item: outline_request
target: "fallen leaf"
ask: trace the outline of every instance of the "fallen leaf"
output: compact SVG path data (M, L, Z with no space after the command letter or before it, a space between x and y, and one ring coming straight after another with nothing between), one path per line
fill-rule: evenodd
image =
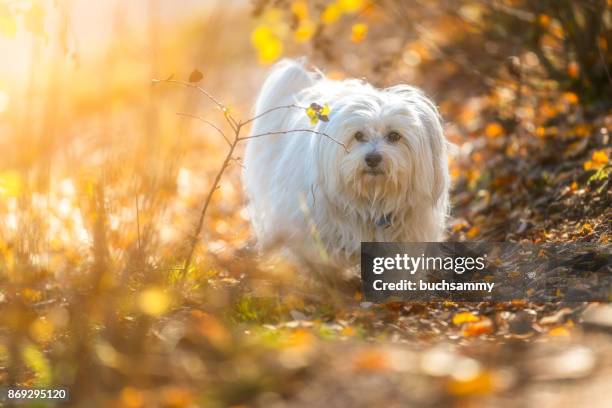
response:
M370 372L381 371L385 371L389 369L389 363L388 358L386 354L380 350L376 349L368 349L360 352L355 356L353 365L356 371L366 371Z
M450 378L447 387L449 393L458 396L468 396L485 395L491 393L494 389L494 380L492 374L487 371L480 371L473 376L468 378L463 379Z
M462 334L467 337L475 336L483 334L489 334L493 332L493 326L492 321L488 318L484 317L479 321L465 324L462 330Z
M454 325L461 325L465 323L474 322L478 322L480 319L480 317L473 314L474 313L468 312L461 312L454 315L452 321Z
M504 129L503 128L499 123L495 122L487 125L485 129L485 135L490 138L495 138L500 136L504 133Z

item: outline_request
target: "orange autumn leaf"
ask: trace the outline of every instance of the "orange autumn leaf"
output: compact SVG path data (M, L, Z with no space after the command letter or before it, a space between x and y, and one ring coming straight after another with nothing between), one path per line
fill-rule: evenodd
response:
M579 98L577 94L573 92L564 92L562 96L565 101L570 104L576 104L579 102Z
M291 333L285 345L288 348L297 349L305 351L311 349L314 345L315 340L315 336L307 330L303 329L299 329Z
M591 160L586 161L583 165L584 170L598 169L601 168L608 163L609 159L608 154L603 150L599 150L592 153Z
M480 320L481 321L468 323L463 327L462 334L467 337L480 335L481 334L489 334L493 332L493 325L491 320L487 318L484 318Z
M500 136L504 133L504 129L503 128L499 123L495 122L488 124L485 129L485 135L490 138L495 138Z
M580 233L583 235L588 235L592 233L593 232L593 228L589 223L585 223L582 227Z
M592 155L592 159L595 163L602 164L606 164L609 160L609 158L607 154L604 150L598 150L600 151L595 151Z
M464 220L460 220L458 221L452 225L452 231L455 232L459 232L463 230L468 227L468 223Z
M548 335L554 337L566 337L570 336L570 332L569 331L566 327L562 326L558 326L549 330Z
M573 61L568 64L567 68L567 72L568 76L572 78L576 78L579 76L580 70L578 63L574 61Z
M390 365L388 360L388 356L380 350L374 349L369 349L360 352L354 359L354 362L353 366L356 371L367 371L371 372L380 371L384 371L388 370Z
M480 232L480 228L477 226L472 226L474 227L470 228L466 234L467 237L470 238L475 238Z
M457 379L452 377L447 384L447 388L450 394L458 396L463 396L486 395L493 391L495 383L491 373L484 371L480 371L473 376L466 378Z
M120 400L122 405L128 407L132 408L136 408L144 406L144 397L143 393L135 388L131 387L125 387L120 394Z
M540 14L538 17L538 23L543 27L548 27L550 24L551 19L548 15L544 14Z
M472 322L477 322L481 319L477 316L470 312L461 312L454 315L452 321L454 325L461 325L465 323Z
M352 26L351 33L351 41L355 43L359 43L363 41L365 38L368 32L368 26L365 24L361 23L357 23Z

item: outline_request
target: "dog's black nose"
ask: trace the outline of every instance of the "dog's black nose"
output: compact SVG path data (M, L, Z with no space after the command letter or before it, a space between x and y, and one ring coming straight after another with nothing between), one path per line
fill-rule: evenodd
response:
M368 153L365 157L365 160L368 166L373 168L377 166L382 160L382 156L380 153L374 152L370 152L372 153Z

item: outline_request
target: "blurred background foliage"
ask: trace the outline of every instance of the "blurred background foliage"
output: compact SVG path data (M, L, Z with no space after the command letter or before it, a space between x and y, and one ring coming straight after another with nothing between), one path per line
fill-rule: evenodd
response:
M228 146L211 127L175 113L198 114L225 130L222 113L195 91L151 80L170 78L187 81L196 68L204 77L192 78L226 104L234 117L246 119L267 67L282 57L306 55L332 78L362 77L380 86L403 82L421 86L439 103L449 140L459 147L451 169L455 186L451 240L610 241L610 114L612 17L608 0L563 1L473 0L458 1L344 0L170 1L0 0L0 355L0 385L70 387L74 405L148 406L310 405L386 404L397 400L404 405L497 404L542 400L552 403L596 395L592 388L569 384L559 389L545 381L594 377L596 357L605 369L592 387L610 380L609 337L583 336L581 307L531 304L475 305L368 304L350 290L320 286L273 254L254 254L239 181L239 152L212 199L192 266L182 271L195 220Z

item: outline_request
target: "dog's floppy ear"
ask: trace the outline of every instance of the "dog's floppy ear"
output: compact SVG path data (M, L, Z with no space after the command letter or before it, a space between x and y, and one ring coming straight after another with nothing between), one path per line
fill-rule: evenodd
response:
M433 102L421 91L414 87L406 85L398 85L386 89L387 92L395 94L401 97L403 101L411 106L418 114L421 122L425 128L427 135L430 139L430 143L434 176L432 196L434 203L438 202L447 189L449 184L448 163L447 155L448 143L444 135L441 118L437 109Z

